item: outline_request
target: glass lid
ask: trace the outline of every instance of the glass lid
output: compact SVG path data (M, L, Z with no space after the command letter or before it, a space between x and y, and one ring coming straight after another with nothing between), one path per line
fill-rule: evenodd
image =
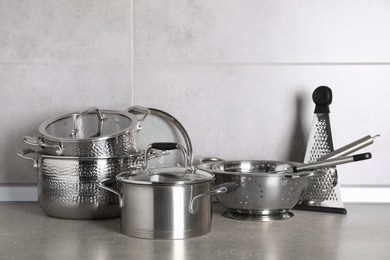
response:
M39 128L40 133L47 138L70 141L90 140L103 139L116 136L136 127L138 122L137 117L129 113L116 111L92 109L85 112L68 114L54 119L48 120L42 124Z

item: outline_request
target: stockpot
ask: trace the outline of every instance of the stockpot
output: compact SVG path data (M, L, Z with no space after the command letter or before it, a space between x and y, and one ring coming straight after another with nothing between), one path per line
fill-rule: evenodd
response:
M96 108L91 108L83 112L72 113L47 120L39 126L39 131L40 135L32 137L28 136L24 136L24 142L30 145L42 147L45 154L50 155L56 155L76 157L111 157L128 155L137 152L136 139L136 135L140 128L140 124L151 111L145 109L138 111L145 115L138 120L136 116L130 113L110 110L100 110ZM143 108L137 107L138 110Z
M48 215L54 217L68 219L96 219L120 217L119 199L113 194L105 190L98 189L97 185L101 180L114 177L121 172L132 170L137 165L143 160L140 155L132 155L128 156L104 158L74 157L45 155L42 151L38 152L29 149L17 153L18 156L33 162L33 166L37 172L38 201L42 210Z
M227 191L227 187L220 187L212 190L211 184L214 179L214 174L199 170L186 163L184 167L178 166L173 167L153 168L148 169L146 164L144 170L140 171L127 172L117 175L116 179L120 186L119 190L107 187L104 180L99 186L102 188L117 194L120 200L121 212L121 232L126 235L140 238L157 239L182 239L204 235L210 232L211 226L211 194L223 193ZM145 149L145 157L150 149L167 150L180 149L183 153L185 158L184 161L187 162L187 153L184 147L176 143L153 143Z

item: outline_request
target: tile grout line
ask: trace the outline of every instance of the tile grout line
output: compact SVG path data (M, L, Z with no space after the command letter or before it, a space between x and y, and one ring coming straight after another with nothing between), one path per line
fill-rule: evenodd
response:
M157 62L153 61L149 62L135 62L134 55L134 27L132 24L130 39L131 37L130 51L132 56L129 62L119 62L115 61L103 62L78 62L74 61L64 62L0 62L0 65L14 66L25 65L32 65L51 66L55 65L64 66L79 66L100 65L105 66L113 64L127 64L129 63L133 65L137 64L140 65L178 65L201 66L299 66L366 66L389 66L390 62L174 62L170 61L164 62ZM134 24L133 17L130 23Z
M130 71L131 77L131 92L130 90L131 98L131 106L134 106L134 92L135 85L134 87L135 82L134 77L135 77L134 68L135 63L133 62L135 61L134 56L134 20L135 22L134 15L134 0L131 0L130 7L131 8L130 13L130 17L131 27L130 35L131 41L130 45L131 57L131 73Z
M200 65L221 66L389 66L390 62L251 62L224 62L220 63L216 62L215 63L211 62L138 62L134 64L145 65L191 65L196 66Z

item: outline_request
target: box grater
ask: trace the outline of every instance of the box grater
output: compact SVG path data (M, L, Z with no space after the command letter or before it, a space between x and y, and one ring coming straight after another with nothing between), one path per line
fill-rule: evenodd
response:
M337 167L330 167L325 175L310 178L308 186L304 190L299 203L293 209L327 212L346 214L347 212L343 205L340 192L340 186L338 182ZM306 150L304 162L307 163L315 162L319 158L326 155L334 150L333 145L329 115L329 106L332 101L332 92L330 88L325 86L319 86L313 93L313 100L316 106L315 107L314 116L309 138L308 145Z

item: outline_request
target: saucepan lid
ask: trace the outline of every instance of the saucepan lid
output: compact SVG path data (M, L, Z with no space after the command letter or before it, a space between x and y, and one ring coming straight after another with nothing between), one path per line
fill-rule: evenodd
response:
M130 172L116 177L119 182L131 184L152 185L187 185L196 184L213 181L214 175L210 173L203 171L197 170L193 171L182 167L165 167L161 168L156 168L147 170L153 175L149 175L146 171L136 174Z
M163 167L147 168L147 159L145 161L144 170L140 170L137 172L130 172L122 173L116 177L119 182L131 184L154 185L182 185L195 184L207 182L214 180L214 174L203 170L195 169L192 165L188 165L187 153L184 147L177 143L154 143L145 148L145 159L152 149L167 151L165 150L173 150L177 149L183 152L185 165L183 166Z

